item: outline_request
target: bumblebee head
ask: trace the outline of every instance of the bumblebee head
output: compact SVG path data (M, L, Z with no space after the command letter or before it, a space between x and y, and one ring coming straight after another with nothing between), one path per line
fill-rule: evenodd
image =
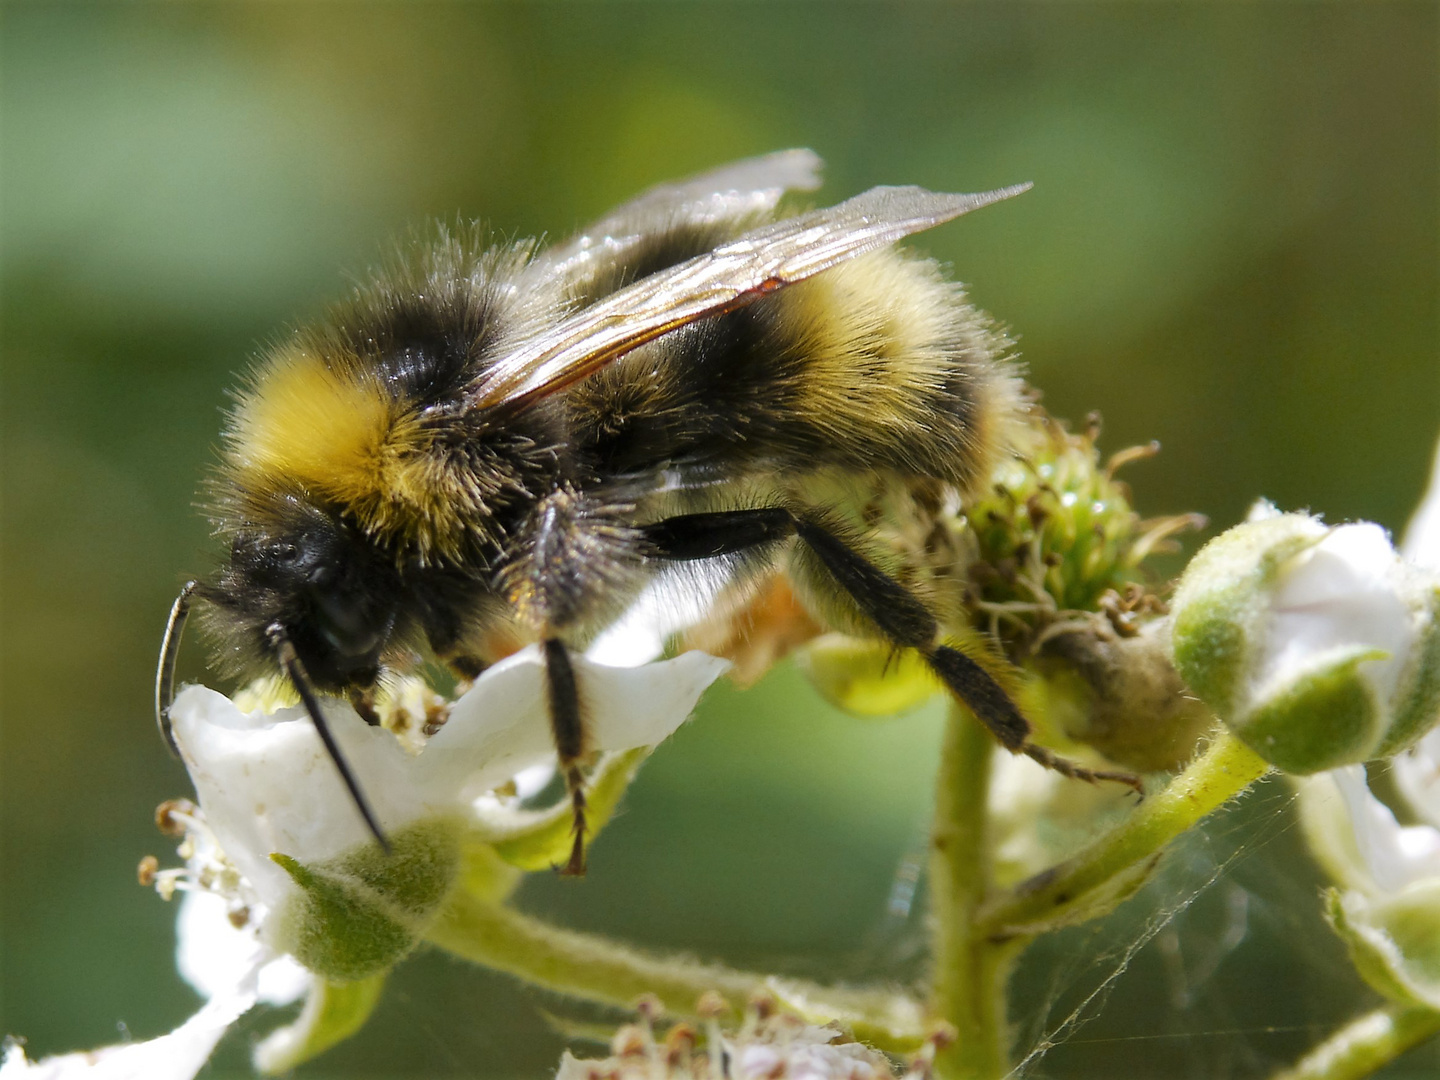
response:
M202 620L218 646L219 661L234 674L248 676L280 672L291 682L317 729L355 803L382 848L389 851L388 840L333 739L314 691L338 692L373 687L381 671L381 659L396 630L401 584L396 566L340 515L295 494L276 493L229 531L229 559L212 580L187 584L172 609L163 640L156 685L157 723L169 746L178 753L169 718L180 637L193 600L202 601Z
M394 633L402 588L396 567L352 525L337 514L294 494L281 494L270 500L265 514L251 514L231 535L228 561L211 581L199 585L195 594L208 605L203 622L219 646L221 663L234 674L244 675L276 670L279 642L288 640L305 673L317 689L332 692L372 686L378 677L381 657Z

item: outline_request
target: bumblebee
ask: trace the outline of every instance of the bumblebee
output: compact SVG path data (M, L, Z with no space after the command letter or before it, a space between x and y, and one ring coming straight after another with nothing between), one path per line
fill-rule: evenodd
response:
M1134 778L1079 768L1031 742L1028 721L984 665L945 641L933 609L865 553L864 536L844 526L813 494L834 484L921 483L972 494L1007 450L1007 433L1023 406L1005 338L932 263L895 246L901 239L1027 189L1025 185L970 195L881 186L829 208L777 217L783 193L818 187L818 158L793 149L651 189L554 248L523 242L486 247L477 231L446 232L406 254L318 325L298 330L271 346L237 396L211 495L212 519L229 557L211 579L186 583L169 616L157 676L157 720L167 741L179 636L195 601L228 675L284 674L307 709L370 829L383 846L385 835L328 732L318 695L347 695L363 717L382 675L430 654L464 677L477 674L497 633L541 644L555 748L573 806L575 841L567 872L584 870L586 721L571 655L617 618L650 578L678 564L718 561L735 574L781 564L822 617L916 650L1005 747L1084 780Z

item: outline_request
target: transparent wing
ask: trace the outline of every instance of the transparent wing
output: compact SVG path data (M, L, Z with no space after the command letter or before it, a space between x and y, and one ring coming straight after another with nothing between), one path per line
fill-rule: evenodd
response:
M820 185L821 158L809 149L790 149L729 164L694 177L655 186L614 209L575 236L543 253L535 262L535 273L568 276L582 269L599 249L610 255L629 247L647 234L680 218L700 225L773 209L786 191L812 191Z
M970 211L1028 190L1026 183L980 194L942 194L915 187L878 187L835 206L764 225L703 255L642 279L569 316L542 335L521 344L487 371L468 400L469 407L523 406L566 387L644 343L704 317L730 311L858 255L887 246L915 232L926 230Z

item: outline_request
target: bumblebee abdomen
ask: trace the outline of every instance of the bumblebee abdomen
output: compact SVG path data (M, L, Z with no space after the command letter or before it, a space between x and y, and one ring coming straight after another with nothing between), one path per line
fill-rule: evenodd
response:
M1010 343L985 315L967 302L960 286L943 280L935 263L892 249L857 259L732 313L705 320L646 346L572 389L569 395L576 448L588 451L602 472L614 474L666 467L807 470L826 466L938 478L968 491L984 478L1007 443L1009 425L1020 407L1018 383L1006 358Z

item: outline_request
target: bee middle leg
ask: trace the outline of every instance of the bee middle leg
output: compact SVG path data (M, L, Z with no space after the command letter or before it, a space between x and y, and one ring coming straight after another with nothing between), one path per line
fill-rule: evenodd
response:
M585 752L585 733L575 672L565 644L557 638L546 638L543 643L546 683L550 718L559 764L572 805L573 819L573 843L569 859L560 872L567 876L583 876L585 868L586 799L580 761Z
M653 524L646 529L651 557L679 561L721 557L797 537L869 620L894 644L916 649L949 690L977 717L1007 750L1024 754L1062 774L1091 782L1103 780L1119 782L1140 791L1140 779L1126 772L1087 769L1030 742L1031 726L1005 690L980 664L956 649L942 643L940 623L927 607L912 593L863 556L824 525L780 507L676 516Z

